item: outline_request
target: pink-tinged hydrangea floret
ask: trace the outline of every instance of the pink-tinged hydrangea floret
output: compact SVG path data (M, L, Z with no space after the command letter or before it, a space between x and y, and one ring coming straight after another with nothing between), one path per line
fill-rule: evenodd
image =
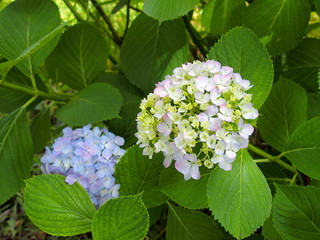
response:
M63 136L57 138L51 148L46 146L46 151L41 160L43 164L41 167L43 173L48 174L57 174L66 176L66 183L71 184L78 182L88 193L93 203L98 207L108 200L119 196L119 191L120 185L115 183L114 173L116 165L125 152L121 147L124 143L124 139L110 132L106 128L100 129L97 127L91 129L91 124L87 126L73 130L69 127L63 129Z
M165 77L163 81L156 84L155 91L142 100L140 107L141 111L137 117L137 125L138 131L136 135L139 146L143 148L143 153L151 158L154 153L162 152L164 156L163 166L167 168L173 163L176 169L183 174L185 179L200 179L199 167L203 165L210 169L216 165L225 170L231 170L238 151L248 146L249 137L254 131L253 126L259 114L251 102L252 95L245 92L253 87L249 80L243 79L239 73L234 73L233 67L223 66L218 62L213 60L203 62L197 61L185 64L173 70L173 75Z

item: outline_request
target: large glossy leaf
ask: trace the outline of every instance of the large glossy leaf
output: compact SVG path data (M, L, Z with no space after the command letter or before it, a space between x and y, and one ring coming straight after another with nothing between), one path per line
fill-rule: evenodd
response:
M168 203L169 209L167 226L166 235L166 240L221 240L226 239L213 219L204 213L180 208L172 204Z
M149 17L144 14L140 14L133 22L124 40L121 50L121 63L123 71L130 81L146 93L153 91L156 82L162 81L167 74L172 74L173 69L179 66L187 61L188 51L188 43L183 23L181 19L172 21L160 22Z
M273 87L271 92L266 101L260 110L260 117L258 121L259 128L261 135L265 142L269 144L274 148L282 152L286 143L296 129L307 120L307 98L305 90L297 84L291 81L284 79L280 79Z
M93 236L95 240L137 240L144 239L147 232L148 226L148 212L141 199L141 196L124 196L118 198L112 199L108 201L102 206L99 209L95 215L93 221L92 230Z
M57 6L51 0L17 0L9 5L0 12L0 53L8 60L13 60L19 58L19 56L23 55L25 50L33 46L43 38L59 27L61 22L59 12ZM32 55L21 61L17 66L25 75L29 76L34 74L38 69L40 65L50 53L56 45L60 37L58 33L52 40L46 42L45 48L42 48Z
M238 154L231 171L226 171L217 167L214 170L209 178L207 191L209 202L209 206L215 218L219 220L223 227L235 237L241 239L250 235L259 227L260 227L269 215L271 211L272 199L270 189L265 178L249 154L246 150L241 150Z
M160 181L161 190L172 200L179 204L181 206L191 209L199 209L208 207L208 201L206 193L207 184L210 173L210 170L202 169L206 171L201 171L201 178L198 180L191 179L187 181L184 179L183 175L174 168L174 166L172 166L163 170L161 174Z
M243 13L243 18L244 24L255 32L259 37L264 38L263 40L271 55L277 55L295 47L302 38L304 34L308 24L310 16L310 5L308 1L302 0L265 0L261 1L255 1L251 3Z
M273 217L273 221L274 225L284 239L296 240L300 239L317 240L320 238L320 189L315 187L284 186L276 185L277 191L274 202Z
M47 60L46 65L53 78L65 83L69 86L76 89L80 89L85 87L93 81L99 74L105 70L108 53L107 45L105 40L101 35L98 29L91 25L86 23L82 23L71 27L63 34L56 48Z
M207 57L207 58L216 60L222 63L222 65L231 67L235 70L233 71L241 74L242 78L249 80L253 86L248 92L252 94L252 102L256 108L260 108L267 97L271 89L273 80L273 69L272 62L268 53L265 49L262 44L254 33L248 29L243 27L234 28L221 38L219 42L212 47Z
M82 126L91 123L95 123L103 120L107 120L119 117L119 113L122 102L122 97L119 91L110 85L103 83L94 83L77 93L70 101L60 108L57 112L57 117L65 123L76 126Z
M32 141L25 109L24 108L20 108L1 119L0 124L0 183L1 181L0 190L0 206L14 194L23 186L23 180L29 176L32 162L33 150Z
M307 175L316 179L320 180L320 117L316 117L304 123L298 128L296 130L285 146L284 152L282 154L286 156L300 171Z
M87 232L91 230L92 219L95 212L95 208L90 199L86 191L77 183L69 186L65 181L65 177L58 175L40 175L32 178L26 181L26 186L24 200L24 205L27 214L34 224L42 230L52 235L61 236L69 236Z
M208 32L209 32L215 36L221 35L225 33L233 27L237 26L242 22L241 17L241 13L245 8L245 2L242 0L212 0L208 2L203 11L202 18L202 23Z
M320 39L310 39L306 38L297 47L287 53L287 62L286 71L284 72L284 76L289 79L293 80L301 85L310 91L317 91L318 87L318 73L320 66Z
M143 9L146 14L158 20L162 21L171 20L179 17L186 14L188 12L194 8L196 4L197 4L201 1L199 0L145 0Z
M153 207L160 205L167 200L167 197L160 191L159 186L159 181L160 173L163 168L163 158L162 154L158 154L154 156L151 160L146 156L142 156L142 150L136 145L127 150L127 151L120 161L116 166L115 177L120 185L120 189L119 191L121 195L134 195L143 192L142 199L145 204L148 208Z

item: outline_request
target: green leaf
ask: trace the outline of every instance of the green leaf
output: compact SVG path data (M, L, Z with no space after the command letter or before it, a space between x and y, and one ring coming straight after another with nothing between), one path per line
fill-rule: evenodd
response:
M167 74L172 74L173 69L181 65L187 61L188 53L188 43L183 23L181 19L164 22L159 22L141 13L133 22L123 42L121 50L121 59L122 69L130 81L146 93L153 91L156 82L162 81Z
M136 145L128 149L125 154L120 161L116 166L115 177L120 185L120 189L119 191L121 195L134 195L143 192L142 199L146 206L149 208L161 205L161 204L167 200L167 197L160 191L159 186L159 179L160 173L163 168L163 156L160 154L154 155L152 159L142 155L142 150Z
M252 94L252 102L256 108L260 108L267 97L271 89L273 80L273 66L269 55L255 34L248 29L243 27L234 28L221 38L217 44L212 47L207 57L209 59L213 59L219 61L223 65L232 67L234 71L241 74L242 78L249 80L253 86L248 92L248 93Z
M315 117L320 116L320 94L318 93L307 93L308 103L307 111L308 119L311 119Z
M259 129L263 140L274 148L283 152L285 144L299 126L307 120L307 100L306 91L297 84L291 81L284 79L280 79L273 87L266 101L260 110L260 117L258 121Z
M65 123L72 125L79 126L83 126L90 123L95 123L103 120L107 120L119 117L119 112L122 102L122 97L119 91L110 85L103 83L94 83L79 92L67 103L59 109L56 114L59 119Z
M62 36L57 46L48 59L46 64L48 68L50 75L57 75L58 80L75 89L82 89L91 83L99 74L105 70L106 66L106 61L108 57L108 50L105 39L101 35L97 28L87 23L81 23L67 29L66 31Z
M239 239L245 238L254 232L257 228L261 226L265 220L269 215L271 211L272 199L270 189L265 178L249 154L246 150L241 150L238 154L231 171L226 171L216 167L209 178L207 192L209 201L209 205L215 218L219 220L223 227L234 236Z
M121 119L113 119L108 122L108 129L115 134L119 136L122 136L125 140L125 142L123 146L125 149L133 145L137 142L137 137L136 139L135 134L137 131L136 121L137 115L140 111L140 102L128 102L123 104L121 109L120 114Z
M320 117L316 117L304 123L298 128L296 130L285 146L284 152L281 154L286 156L300 171L307 175L316 179L320 180Z
M317 240L320 238L320 189L315 187L286 186L276 185L277 193L274 200L273 219L273 223L276 228L284 239L296 240L300 239Z
M40 111L32 122L30 128L33 141L34 145L34 152L36 153L42 150L47 144L50 138L50 130L51 126L50 117L50 107L46 107Z
M169 240L219 240L226 239L213 219L204 213L180 208L172 204L168 203L169 208L168 219L166 230L166 239Z
M320 0L313 0L314 4L316 8L317 13L320 14Z
M272 217L271 215L265 222L262 227L262 235L268 240L283 240L283 239L279 233L275 228L273 224Z
M92 230L93 236L95 240L138 240L143 239L146 235L148 227L148 212L141 199L141 196L125 196L117 198L108 200L103 206L101 206L95 215L93 221Z
M191 179L187 181L184 179L183 175L174 168L174 166L172 166L163 170L160 177L160 185L161 189L169 198L177 203L181 206L191 209L199 209L208 207L208 201L206 193L207 184L210 173L210 171L205 168L200 170L206 170L201 172L202 177L198 180Z
M122 74L120 73L109 72L105 72L101 74L100 74L98 78L94 81L97 82L102 82L110 84L116 88L120 91L124 99L124 103L128 102L139 101L143 98L143 96L142 92L130 83L128 79Z
M44 44L46 47L38 50L37 52L18 63L17 66L26 76L31 76L37 71L40 65L55 47L60 37L60 26L61 22L58 7L52 1L46 0L16 0L0 12L0 53L8 60L15 60L22 56L27 51L49 35L51 36L45 41L41 41L41 48ZM56 34L51 35L54 31Z
M149 220L149 227L151 227L155 224L157 223L157 222L160 218L163 212L164 206L164 204L153 208L149 208L148 210Z
M225 33L233 27L237 26L242 22L241 13L245 8L245 2L242 0L210 0L206 5L203 11L202 18L202 23L207 31L215 36L219 36Z
M186 14L196 6L200 1L201 0L145 0L144 3L143 11L149 16L161 21L171 20L179 17Z
M286 70L283 74L286 78L290 79L300 84L308 90L315 92L318 88L318 73L320 66L320 40L316 39L310 39L306 38L297 47L287 53L287 63Z
M47 174L47 175L36 176L26 181L26 186L24 198L24 206L28 216L36 226L47 233L57 236L70 236L88 232L91 230L92 219L95 212L95 208L90 199L86 191L77 183L70 185L66 184L64 176Z
M320 181L315 179L311 179L310 181L310 185L320 188Z
M266 0L262 1L254 1L242 12L244 24L256 33L259 37L264 38L267 48L271 55L277 55L295 47L302 38L308 25L310 14L310 5L308 1L304 0L280 0L276 1L272 0Z
M0 183L1 181L0 190L0 206L20 189L24 185L23 180L29 176L32 163L33 149L32 141L25 109L23 108L19 108L0 120Z

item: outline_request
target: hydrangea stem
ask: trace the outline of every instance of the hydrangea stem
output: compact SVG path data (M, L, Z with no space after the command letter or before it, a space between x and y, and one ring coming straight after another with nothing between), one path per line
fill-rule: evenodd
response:
M284 162L278 158L269 154L258 148L250 144L249 143L248 149L255 153L272 161L273 162L274 162L290 171L294 173L298 172L297 171L294 167Z

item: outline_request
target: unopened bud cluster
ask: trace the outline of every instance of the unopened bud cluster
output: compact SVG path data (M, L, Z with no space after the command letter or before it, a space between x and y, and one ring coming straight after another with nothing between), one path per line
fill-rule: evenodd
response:
M254 129L252 125L258 116L258 112L253 106L251 102L252 95L245 92L252 87L249 81L242 78L239 73L234 73L232 67L222 66L219 62L212 60L204 62L197 61L185 64L175 69L172 76L166 76L164 81L157 83L154 92L149 94L142 102L140 106L141 111L137 117L137 123L138 131L136 135L140 147L144 148L143 153L151 158L154 152L161 152L165 155L164 167L170 166L173 160L177 170L183 174L186 180L191 178L196 179L200 178L199 166L204 165L208 168L212 168L217 163L223 170L230 170L239 150L248 146L248 139Z
M41 168L44 173L51 174L58 174L66 176L66 182L70 185L77 182L87 191L92 201L96 207L100 206L108 200L119 196L118 192L120 185L115 183L114 172L115 166L125 152L121 147L124 143L123 137L116 136L105 128L101 129L97 127L91 129L91 124L87 126L73 130L69 127L63 129L63 136L57 138L51 148L47 147L44 155L41 159L42 164Z

